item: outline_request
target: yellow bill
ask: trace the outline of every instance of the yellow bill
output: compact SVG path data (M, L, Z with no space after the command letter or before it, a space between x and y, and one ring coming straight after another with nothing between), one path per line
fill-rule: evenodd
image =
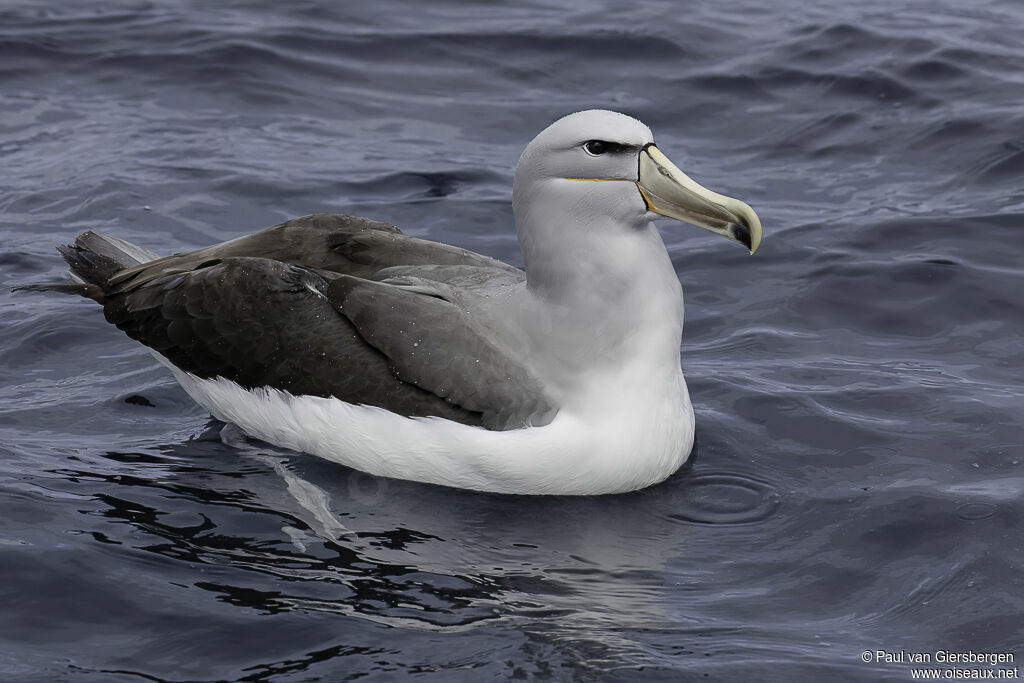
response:
M640 153L637 184L650 210L663 215L703 227L742 244L753 254L761 242L762 233L760 220L750 206L739 200L710 191L694 181L675 165L653 143L645 146Z

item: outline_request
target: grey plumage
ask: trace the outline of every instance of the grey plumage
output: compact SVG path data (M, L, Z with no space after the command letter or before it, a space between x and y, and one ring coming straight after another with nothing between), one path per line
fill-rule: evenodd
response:
M452 283L513 284L524 281L523 271L467 250L406 236L393 226L353 216L318 214L292 220L246 237L164 258L123 241L87 231L61 250L75 282L30 285L21 289L79 294L102 303L107 320L186 371L204 378L223 377L250 389L266 385L300 395L334 397L350 403L374 405L408 416L435 416L490 429L507 429L549 422L556 411L538 379L467 313Z

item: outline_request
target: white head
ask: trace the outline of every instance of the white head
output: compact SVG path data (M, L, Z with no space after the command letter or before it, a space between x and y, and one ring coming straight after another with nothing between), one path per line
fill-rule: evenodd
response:
M551 124L533 139L522 154L516 172L516 183L548 179L571 178L616 179L636 182L638 170L638 155L643 147L654 142L653 134L646 125L628 115L606 110L588 110L565 116Z
M760 242L761 230L757 215L745 203L707 190L686 176L655 146L652 133L646 125L624 114L603 110L588 110L563 117L546 128L526 147L515 172L514 208L519 236L531 284L535 274L547 279L543 272L556 267L554 261L583 251L629 249L629 235L647 235L655 230L650 221L659 214L699 225L747 246L753 254Z

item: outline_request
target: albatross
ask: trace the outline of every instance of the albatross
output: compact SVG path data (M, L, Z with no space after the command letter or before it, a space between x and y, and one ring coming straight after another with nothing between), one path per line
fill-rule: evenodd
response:
M192 398L218 419L271 444L312 454L375 475L485 491L524 494L603 494L636 490L664 480L688 459L693 443L694 416L680 364L684 294L653 219L663 215L706 228L755 251L761 240L760 220L747 203L706 190L664 156L646 125L622 113L592 109L563 117L542 131L524 150L514 175L513 210L525 271L468 250L405 235L392 225L356 216L313 214L217 245L165 257L117 238L87 231L59 250L69 265L70 281L21 288L77 294L101 303L107 320L150 349Z

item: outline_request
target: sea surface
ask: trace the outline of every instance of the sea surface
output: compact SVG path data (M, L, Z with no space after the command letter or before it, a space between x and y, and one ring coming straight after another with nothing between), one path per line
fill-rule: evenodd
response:
M1016 0L693 2L398 3L83 0L49 3L0 3L0 285L61 279L64 268L54 248L89 228L167 252L190 250L313 212L353 213L396 223L408 234L448 242L521 265L510 206L512 173L521 150L548 122L592 106L620 110L649 123L662 150L701 184L748 201L762 217L765 239L756 256L706 231L669 220L660 225L687 298L682 360L697 415L697 444L692 461L662 485L627 495L585 498L490 495L372 477L302 454L220 436L220 428L142 348L107 323L93 302L55 295L0 292L0 680L7 681L648 681L911 681L911 664L880 660L876 653L1007 653L1024 667L1024 9Z

